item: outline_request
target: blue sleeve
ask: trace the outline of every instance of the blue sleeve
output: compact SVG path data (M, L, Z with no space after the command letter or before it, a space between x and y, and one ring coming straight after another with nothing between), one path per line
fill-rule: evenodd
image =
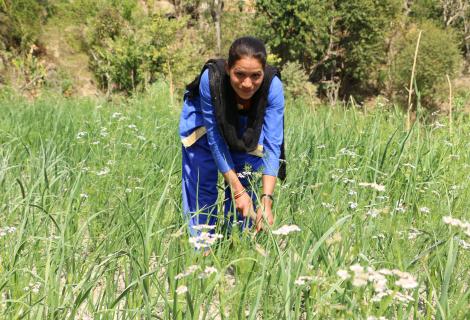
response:
M265 113L263 127L263 134L264 138L263 145L264 150L263 165L264 167L263 174L273 176L277 176L279 168L280 148L283 141L284 103L284 97L282 83L278 77L274 77L271 83L268 96L268 101Z
M199 89L200 99L204 125L207 131L207 138L210 149L219 171L225 173L234 168L234 166L227 144L223 139L218 128L211 99L209 80L209 71L205 70L201 77Z

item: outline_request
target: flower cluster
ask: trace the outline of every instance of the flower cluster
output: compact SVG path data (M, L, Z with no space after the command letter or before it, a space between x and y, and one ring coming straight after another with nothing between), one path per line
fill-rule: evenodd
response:
M186 286L182 285L180 286L175 290L177 294L177 295L181 295L187 292L188 292L188 288Z
M283 225L283 226L276 230L272 231L273 234L278 235L287 235L292 232L299 232L302 230L296 225Z
M299 278L295 280L294 284L300 286L302 286L313 281L315 279L311 276L300 276Z
M363 287L370 283L372 284L375 294L372 298L372 302L380 302L385 296L391 296L396 300L400 302L407 303L415 300L410 295L389 289L387 285L390 277L395 277L395 281L394 284L404 290L413 289L417 287L418 283L413 275L407 272L404 272L397 269L390 270L384 268L377 271L371 267L366 268L360 265L356 264L349 267L352 274L347 270L341 269L337 271L337 275L343 280L351 279L351 284L356 287Z
M31 291L31 292L36 294L40 292L39 291L41 287L41 283L37 282L33 283L30 283L26 288L25 286L24 291L28 292Z
M211 275L217 273L218 271L215 267L209 266L207 266L204 270L203 272L198 275L198 278L203 279L207 278Z
M184 272L177 274L174 278L175 280L179 280L189 276L193 274L198 270L200 269L200 265L190 265ZM210 266L206 266L206 267L198 276L199 279L203 279L207 278L211 275L219 272L218 271L215 267Z
M0 237L6 236L8 234L14 233L16 231L16 227L11 227L5 226L7 227L0 228Z
M454 218L450 216L444 216L443 218L443 222L448 225L461 228L466 235L470 237L470 223L465 221Z
M360 185L359 186L365 187L369 187L376 190L380 192L384 192L385 190L385 186L377 184L378 183L372 183L362 182L358 184Z
M197 265L192 265L188 267L184 272L180 273L175 276L175 280L179 280L188 276L192 274L197 271L200 267Z
M193 245L196 249L207 248L208 248L214 244L217 240L223 238L223 235L216 233L213 234L208 232L201 232L199 236L191 237L189 239L189 243Z

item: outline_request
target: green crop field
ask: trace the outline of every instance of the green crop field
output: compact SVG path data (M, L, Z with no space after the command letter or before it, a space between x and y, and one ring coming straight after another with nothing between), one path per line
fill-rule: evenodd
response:
M310 110L302 105L288 104L286 108L287 181L277 186L275 194L275 225L261 234L235 229L229 237L220 223L216 231L222 235L205 257L191 246L182 214L180 182L181 148L178 136L179 105L171 104L167 87L160 83L145 95L122 102L112 102L46 97L30 103L8 94L0 95L0 319L468 319L470 314L470 123L464 115L457 115L450 130L448 120L443 117L417 122L410 131L404 130L404 113L379 107L365 114L357 108L326 107Z

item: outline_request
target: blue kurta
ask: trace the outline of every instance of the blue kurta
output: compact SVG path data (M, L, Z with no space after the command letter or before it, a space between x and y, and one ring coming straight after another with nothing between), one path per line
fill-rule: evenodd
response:
M199 96L191 100L185 98L180 119L179 132L182 138L189 136L198 127L204 126L208 130L206 134L189 147L183 147L183 168L182 172L183 206L185 216L189 218L190 233L194 235L198 233L191 228L198 224L215 224L216 218L217 185L218 171L225 173L232 169L241 174L247 164L256 171L262 168L262 173L266 175L277 176L279 166L280 148L283 138L284 98L282 84L278 77L274 77L270 85L263 125L258 144L263 146L263 158L242 152L230 151L222 136L216 122L214 109L211 98L209 80L209 71L205 70L200 78ZM240 136L246 127L247 117L240 115ZM230 211L231 200L230 195L230 190L226 190L226 201L225 212ZM239 175L241 183L248 188L248 180Z

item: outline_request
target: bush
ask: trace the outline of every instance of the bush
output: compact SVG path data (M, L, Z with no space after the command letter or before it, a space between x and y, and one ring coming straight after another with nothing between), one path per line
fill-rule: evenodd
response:
M47 3L44 5L41 1L29 0L5 0L0 2L0 43L2 41L7 50L21 52L25 52L29 50L31 45L37 41L37 38L41 31L42 24L47 17Z
M408 91L416 45L420 29L422 30L422 34L420 42L415 74L416 84L422 100L423 105L429 108L435 107L443 87L447 87L446 82L446 75L452 78L457 72L461 63L461 58L457 42L453 33L449 28L445 30L428 21L418 26L411 27L397 42L396 53L393 60L391 73L392 83L395 93L399 95L399 100L406 101L408 95ZM414 105L417 105L415 100Z
M313 84L308 81L308 76L305 71L299 63L295 62L287 62L282 69L282 78L284 86L284 91L286 99L293 100L301 99L307 102L315 101L316 96L316 89Z
M140 21L132 23L125 19L119 10L113 7L104 7L96 17L90 27L90 32L88 38L88 50L91 61L91 69L97 78L98 82L103 89L129 92L142 90L150 83L154 82L166 70L171 54L170 47L177 29L181 27L181 22L167 19L161 16L145 17L140 17Z

